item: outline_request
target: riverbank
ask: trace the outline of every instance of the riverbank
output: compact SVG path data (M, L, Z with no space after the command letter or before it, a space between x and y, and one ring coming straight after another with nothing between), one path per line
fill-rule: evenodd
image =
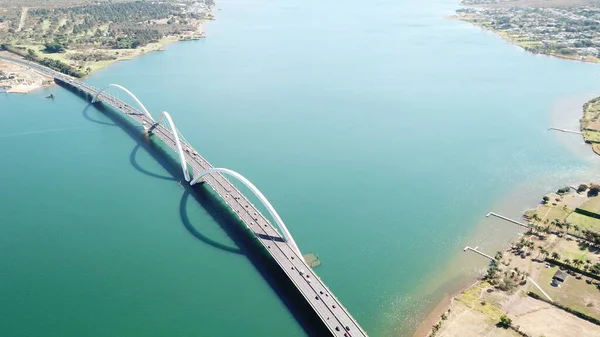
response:
M53 80L34 71L25 67L13 63L0 60L0 89L8 93L19 93L24 94L40 88L48 86L52 84ZM4 52L0 52L0 55L9 53Z
M430 314L414 336L538 336L543 333L547 337L564 335L570 332L576 332L578 336L597 336L600 332L600 327L576 316L573 312L578 312L592 320L600 318L600 276L594 276L600 274L600 259L596 234L600 229L600 221L587 215L591 212L597 212L600 199L597 195L600 186L593 184L578 184L559 189L558 193L546 194L537 209L525 211L523 221L530 224L529 230L512 241L509 248L495 254L496 263L492 263L485 277L449 299L444 299ZM560 288L554 288L550 284L559 267L573 275ZM514 321L511 329L497 328L500 316L506 316ZM527 295L545 297L548 293L557 305L552 305ZM532 284L532 280L536 280L538 287ZM563 308L569 308L572 312L567 312Z
M44 54L45 57L62 62L78 69L86 69L87 76L97 71L105 68L117 62L127 61L152 52L164 51L167 46L176 42L197 40L205 37L203 24L201 24L196 32L184 34L179 36L167 36L154 43L150 43L142 47L134 49L89 49L84 51L80 50L70 50L65 53L48 54ZM2 77L2 73L0 73L0 86L6 93L27 93L40 88L49 86L53 83L52 79L46 77L30 69L5 61L0 61L0 70L5 72L6 76ZM98 61L85 61L78 63L68 61L75 55L99 53L114 53L114 58ZM30 46L21 46L21 47L41 53L44 46ZM12 57L19 56L6 51L0 51L0 54L4 54Z
M463 0L460 4L467 7L458 9L453 18L468 22L483 29L496 33L506 40L534 54L541 54L564 59L595 63L600 63L600 50L595 41L599 38L595 21L599 18L597 14L597 4L587 1L563 0L540 2L525 0L517 0L508 2L499 0L475 1Z
M205 35L203 27L204 23L214 19L212 8L215 3L211 0L182 0L179 4L165 3L125 1L102 3L91 5L81 0L73 0L69 3L51 6L40 1L22 1L16 1L9 6L0 4L0 50L7 51L75 77L83 77L116 62L132 59L149 52L163 50L168 44L178 41L202 39Z

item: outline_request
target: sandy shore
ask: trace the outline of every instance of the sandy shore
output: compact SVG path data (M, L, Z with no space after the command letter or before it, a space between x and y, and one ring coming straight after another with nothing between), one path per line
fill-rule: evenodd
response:
M480 281L476 281L475 283L471 282L460 290L456 291L450 295L444 296L440 301L421 322L414 333L413 333L412 337L420 337L427 336L431 329L433 325L439 321L442 314L448 311L448 309L452 306L453 302L458 295L466 289L468 289L472 287Z
M0 87L4 88L9 93L19 93L24 94L50 85L54 83L52 79L44 76L28 68L6 61L0 60L0 75L4 74L3 76L9 79L0 79ZM0 53L6 53L5 51Z

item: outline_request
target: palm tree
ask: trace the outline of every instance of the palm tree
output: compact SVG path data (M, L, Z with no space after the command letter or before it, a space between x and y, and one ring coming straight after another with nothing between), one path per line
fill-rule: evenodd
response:
M566 233L568 234L569 229L571 226L571 224L565 221L564 224L564 225L566 228Z
M575 259L574 258L573 263L578 269L580 265L581 266L582 263L583 265L583 261L579 259Z
M557 252L553 252L552 251L551 256L553 259L558 261L559 259L560 261L561 256Z
M555 222L555 227L556 227L562 230L563 226L563 223L559 222L557 222L556 224Z
M574 225L573 227L576 233L579 233L580 229L581 228L577 225Z
M548 258L547 257L549 253L549 251L544 248L542 251L542 256L543 254L544 258Z
M531 252L532 251L535 249L535 243L532 241L528 241L527 245Z
M531 218L534 221L539 221L541 220L537 213L534 213Z
M535 258L539 258L540 256L541 255L542 255L545 250L543 246L540 245L537 247L539 252L537 257Z
M571 265L571 260L567 258L566 257L563 261L565 264L570 265Z

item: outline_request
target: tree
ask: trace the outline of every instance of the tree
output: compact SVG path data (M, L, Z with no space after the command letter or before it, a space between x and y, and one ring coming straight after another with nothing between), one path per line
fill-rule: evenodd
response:
M598 185L592 184L589 188L588 192L588 196L597 196L599 194L600 190L600 186Z
M498 262L502 260L503 254L501 251L498 251L495 255L495 257L494 257Z
M565 258L563 261L565 264L570 265L571 265L571 260L569 258Z
M506 315L502 315L498 324L498 326L502 327L506 329L511 327L512 325L512 319L510 318Z
M560 260L561 256L556 252L552 252L551 255L552 259L557 260L557 261Z
M544 196L542 199L544 204L545 203L546 203L551 199L547 196Z
M537 258L541 257L539 256L542 255L545 250L543 246L541 246L541 245L537 247L539 252Z
M62 44L56 41L52 42L49 42L45 44L45 48L44 51L48 53L61 53L65 52L65 46Z

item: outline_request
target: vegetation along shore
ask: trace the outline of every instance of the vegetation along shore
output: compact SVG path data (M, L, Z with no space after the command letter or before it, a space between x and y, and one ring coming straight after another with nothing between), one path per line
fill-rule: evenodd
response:
M600 195L600 185L592 183L566 187L544 196L536 209L526 211L523 215L524 232L506 250L494 253L485 277L452 298L450 306L441 312L437 324L436 322L426 336L505 336L556 337L570 335L593 337L600 335Z
M600 2L591 0L464 0L461 3L464 7L457 10L454 18L469 22L484 29L492 31L532 53L541 54L587 62L600 62Z
M39 0L0 0L0 49L39 63L64 73L77 77L82 77L115 62L130 59L145 53L162 49L169 43L176 41L198 39L204 37L202 26L205 21L213 19L212 8L214 4L212 0L187 0L152 2L124 0L110 1L63 0L50 2ZM8 66L0 64L0 86L9 91L23 91L11 89L20 84L15 82L15 78L30 78L30 75L18 69L7 70ZM25 80L33 88L36 81Z
M584 183L565 187L543 197L538 207L523 214L524 231L515 239L507 250L492 254L488 271L484 277L451 298L449 305L436 312L438 319L425 336L506 336L555 337L571 335L576 336L600 336L600 195L600 183ZM587 62L600 62L600 2L584 0L463 0L454 17L493 32L533 53ZM584 103L581 131L585 141L600 155L600 96Z

